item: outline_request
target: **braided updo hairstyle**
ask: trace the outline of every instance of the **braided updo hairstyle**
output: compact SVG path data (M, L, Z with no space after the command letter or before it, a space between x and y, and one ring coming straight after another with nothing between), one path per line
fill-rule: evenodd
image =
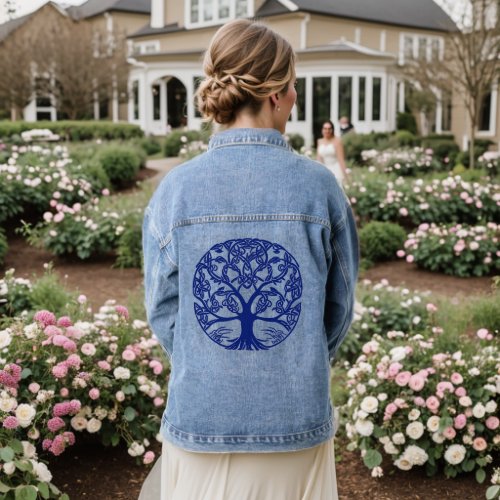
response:
M220 124L229 124L234 121L239 110L247 106L253 113L258 113L265 99L273 94L286 91L294 73L295 55L289 42L265 25L250 20L236 20L226 24L219 29L214 36L204 58L204 70L206 77L201 83L196 93L197 105L201 114L209 121L213 120Z

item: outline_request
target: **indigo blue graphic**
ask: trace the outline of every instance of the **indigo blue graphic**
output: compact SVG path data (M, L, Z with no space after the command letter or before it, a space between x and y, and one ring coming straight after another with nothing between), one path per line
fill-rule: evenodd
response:
M298 321L301 310L302 282L298 262L282 245L263 240L246 238L230 240L214 245L201 259L197 265L193 281L194 309L198 322L210 339L226 349L237 350L265 350L275 346L283 341L290 335Z

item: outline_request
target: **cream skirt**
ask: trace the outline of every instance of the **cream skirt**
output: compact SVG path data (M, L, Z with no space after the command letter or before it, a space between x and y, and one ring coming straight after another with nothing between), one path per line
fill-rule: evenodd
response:
M146 479L138 500L338 500L335 465L334 444L333 439L312 448L291 452L267 453L197 453L185 451L164 440L162 454Z

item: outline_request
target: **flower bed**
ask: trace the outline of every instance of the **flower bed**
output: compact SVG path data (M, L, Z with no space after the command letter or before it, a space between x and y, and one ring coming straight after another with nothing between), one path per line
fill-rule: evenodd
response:
M447 169L447 162L441 163L438 159L433 156L433 150L417 147L409 149L390 149L383 151L373 150L366 150L361 153L363 163L375 166L379 172L388 173L393 173L403 176L412 176L421 175L430 172L442 171Z
M30 319L12 319L0 333L1 360L0 365L0 441L2 448L0 454L3 470L0 492L5 493L16 488L27 488L47 498L59 496L50 484L51 474L45 465L31 462L38 455L60 455L85 433L97 436L104 445L117 445L122 441L127 442L129 454L146 464L154 461L154 453L146 450L158 431L163 408L167 377L161 349L144 322L138 320L130 321L126 308L109 301L93 316L86 311L85 297L78 298L81 304L79 311L73 319L66 316L56 317L51 311L40 310Z
M478 333L481 350L473 343L462 338L461 351L446 351L439 347L439 338L422 330L422 334L410 334L399 331L390 331L383 335L375 335L363 348L363 353L348 371L349 399L344 409L348 420L346 427L351 449L360 449L366 467L371 468L373 476L380 476L384 473L381 467L384 455L399 469L406 471L423 465L428 475L434 475L442 468L446 477L454 477L462 473L475 471L477 480L482 483L486 477L485 468L500 448L498 409L498 395L500 391L500 349L492 334L482 328Z
M398 256L405 259L410 263L414 262L419 266L429 270L462 277L488 275L500 269L500 252L499 248L500 234L500 226L491 222L483 226L451 225L421 224L415 233L411 233L404 245L405 250L398 250Z
M399 178L394 181L388 181L380 177L365 176L347 186L347 192L356 213L362 220L373 220L397 222L408 225L417 225L424 222L445 223L458 222L472 224L476 224L481 221L500 221L500 185L491 183L484 184L465 182L458 176L428 181Z

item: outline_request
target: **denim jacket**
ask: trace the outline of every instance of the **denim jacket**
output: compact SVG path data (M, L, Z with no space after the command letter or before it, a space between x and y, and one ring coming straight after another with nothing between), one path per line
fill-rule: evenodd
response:
M322 165L295 153L276 129L230 129L212 136L207 152L173 169L160 183L146 210L143 225L143 239L146 311L150 325L170 359L171 373L168 385L168 399L161 425L162 436L173 444L191 452L268 452L291 451L315 446L331 438L335 432L330 397L330 365L349 328L353 314L354 294L359 262L357 232L348 199L330 171Z

